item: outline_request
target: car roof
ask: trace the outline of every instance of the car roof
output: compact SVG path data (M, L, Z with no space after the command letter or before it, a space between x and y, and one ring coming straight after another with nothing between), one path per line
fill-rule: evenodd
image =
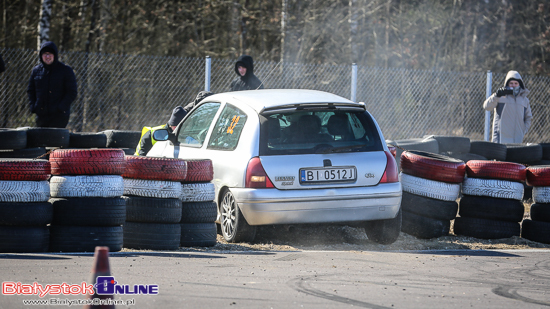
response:
M227 101L232 103L241 102L255 109L259 114L262 110L298 104L303 105L313 105L321 103L335 103L350 106L364 108L364 103L357 103L337 95L322 91L298 89L266 89L262 90L254 90L230 92L216 94L205 99L206 100L214 100Z

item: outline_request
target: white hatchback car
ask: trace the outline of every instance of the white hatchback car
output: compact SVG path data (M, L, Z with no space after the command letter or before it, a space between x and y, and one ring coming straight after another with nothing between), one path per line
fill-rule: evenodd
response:
M158 141L147 156L189 159L212 159L218 212L217 223L221 224L222 235L229 242L253 241L257 225L324 223L347 223L363 226L369 239L378 243L388 244L397 240L401 227L401 201L402 191L395 159L390 153L379 127L363 103L356 103L331 93L309 90L256 90L215 94L204 99L183 119L170 138L166 130L155 131L155 137Z

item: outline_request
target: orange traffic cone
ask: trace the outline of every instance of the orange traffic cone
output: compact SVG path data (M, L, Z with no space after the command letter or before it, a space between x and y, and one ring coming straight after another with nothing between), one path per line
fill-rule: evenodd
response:
M95 248L94 259L94 263L91 272L91 277L89 282L94 285L98 284L97 279L99 277L109 277L111 276L108 257L109 257L109 248L105 246L98 246ZM93 301L93 303L85 305L83 309L99 308L110 309L115 307L114 303L108 304L103 304L97 301ZM113 299L113 295L105 295L104 293L98 294L98 289L96 286L94 295L88 296L88 299L94 300L97 299L102 300ZM114 277L112 280L114 285Z

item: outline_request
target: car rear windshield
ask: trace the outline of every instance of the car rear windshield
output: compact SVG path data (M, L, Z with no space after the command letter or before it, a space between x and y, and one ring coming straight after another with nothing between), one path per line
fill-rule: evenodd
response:
M328 110L328 109L316 111L302 111L298 110L264 115L260 115L261 123L260 146L260 155L310 154L329 153L339 153L381 151L383 147L376 126L368 113L363 111Z

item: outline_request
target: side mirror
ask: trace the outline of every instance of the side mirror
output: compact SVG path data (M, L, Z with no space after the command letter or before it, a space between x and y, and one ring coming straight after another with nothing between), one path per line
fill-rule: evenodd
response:
M170 133L165 129L159 129L153 132L153 138L158 141L166 141L169 139Z

